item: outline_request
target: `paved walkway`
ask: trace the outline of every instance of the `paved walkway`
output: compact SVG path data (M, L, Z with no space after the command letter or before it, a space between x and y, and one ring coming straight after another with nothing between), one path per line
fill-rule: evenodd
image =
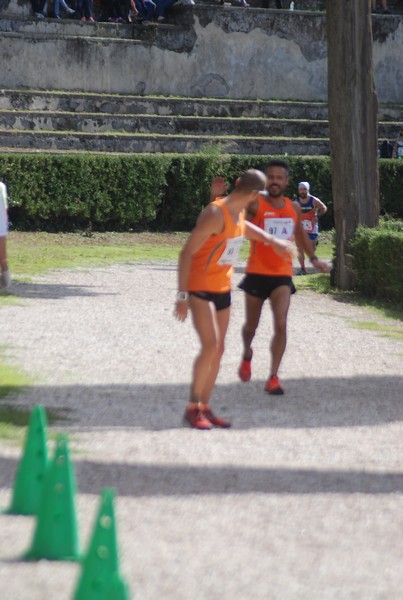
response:
M190 321L180 325L171 317L176 284L175 264L127 264L108 268L54 273L14 287L20 302L0 309L1 345L7 348L8 359L23 367L36 383L18 397L2 401L27 406L42 403L67 419L54 424L52 431L68 431L78 483L77 504L81 544L86 547L102 488L110 485L117 491L116 510L122 571L136 600L347 600L401 600L403 592L403 344L397 340L355 325L379 319L374 313L321 295L301 291L293 298L289 324L289 342L281 373L287 395L273 398L262 392L268 368L268 347L271 329L269 309L264 315L254 346L253 381L246 385L237 380L243 307L243 292L235 291L229 335L214 400L217 411L233 420L232 430L201 432L182 427L181 418L187 398L191 365L198 346ZM19 558L31 543L33 518L0 515L0 587L2 600L71 600L79 570L77 563L22 562ZM0 505L8 505L21 449L3 440L0 445Z

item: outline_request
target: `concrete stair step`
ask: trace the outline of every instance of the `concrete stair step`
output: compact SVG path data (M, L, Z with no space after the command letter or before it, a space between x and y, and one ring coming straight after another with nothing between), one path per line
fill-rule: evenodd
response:
M180 135L224 135L280 137L328 137L328 122L320 120L315 121L286 119L197 117L191 116L119 115L84 113L52 112L8 111L0 110L0 128L18 131L54 131L100 133L104 132L119 133L136 133L169 135L173 134Z
M168 136L144 134L116 134L72 133L68 135L58 132L16 132L0 128L0 147L16 150L25 149L38 152L47 151L74 151L104 153L191 153L201 151L207 147L218 147L223 153L234 154L262 154L325 155L329 153L329 147L327 138L293 138L281 137L276 138L231 136L173 135Z
M16 36L22 34L31 37L44 37L65 39L78 37L83 38L112 39L116 40L121 39L126 41L136 39L146 40L153 36L157 29L156 25L147 28L137 23L128 24L124 23L119 24L99 21L93 22L82 22L78 19L54 19L48 18L44 20L40 20L32 18L20 18L16 17L10 18L4 17L0 19L0 35ZM182 28L181 26L170 23L157 24L159 33L174 31Z
M9 111L0 109L0 127L5 130L22 131L63 131L68 135L72 132L101 133L105 132L114 133L136 133L170 135L231 135L246 136L326 138L329 134L328 121L324 120L249 118L182 116L141 115L137 114L113 115L109 113L79 113L47 111ZM393 138L400 127L400 121L379 122L378 131L381 138Z
M229 100L222 98L209 99L127 95L119 95L65 92L48 92L32 90L0 90L0 109L8 110L53 111L96 113L127 114L134 114L195 116L200 117L233 117L303 119L319 119L326 120L328 115L327 103L321 102L308 102L264 100ZM401 111L403 115L403 105Z

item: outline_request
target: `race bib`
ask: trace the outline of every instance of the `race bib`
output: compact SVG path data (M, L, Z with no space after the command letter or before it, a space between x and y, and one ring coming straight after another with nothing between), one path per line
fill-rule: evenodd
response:
M220 265L232 265L236 263L238 259L239 251L243 241L243 235L235 238L230 238L226 241L226 245L224 250L220 258L217 262Z
M312 233L313 229L313 225L312 221L308 220L302 220L302 225L304 230L308 233Z
M291 218L264 218L264 230L268 233L279 239L283 239L288 240L292 238L294 231L294 220Z
M399 145L397 149L397 155L398 157L403 158L403 146L401 146Z

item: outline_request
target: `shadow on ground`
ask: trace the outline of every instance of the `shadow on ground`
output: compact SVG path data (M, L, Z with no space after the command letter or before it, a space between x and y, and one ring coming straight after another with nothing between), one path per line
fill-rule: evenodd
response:
M403 421L403 377L393 376L358 376L354 377L283 379L286 392L284 396L270 396L263 391L264 381L254 381L244 384L236 382L224 385L217 385L214 392L212 402L217 411L232 420L234 429L267 428L311 428L371 426ZM17 406L21 401L21 409L40 403L61 417L62 425L68 420L75 430L111 427L124 429L133 428L154 431L175 429L181 426L181 420L189 391L188 385L181 384L175 385L116 385L33 386L27 389L21 395L5 397L0 404Z

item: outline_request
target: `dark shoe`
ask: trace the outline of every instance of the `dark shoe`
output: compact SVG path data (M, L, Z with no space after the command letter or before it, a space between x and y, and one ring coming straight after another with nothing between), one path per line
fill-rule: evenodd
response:
M222 418L218 417L212 412L210 408L208 409L203 409L202 414L213 426L221 428L227 428L231 427L231 423L228 421Z
M278 377L274 374L272 377L268 379L266 383L264 388L266 392L272 395L282 395L284 394L284 390L280 384Z
M383 9L383 14L391 14L391 11L389 9L385 9L384 11Z
M307 273L305 269L304 268L300 268L296 273L297 277L298 276L306 275Z
M190 427L202 430L208 430L212 428L212 424L203 414L198 407L194 408L187 408L184 415L183 419L184 423L190 425Z

